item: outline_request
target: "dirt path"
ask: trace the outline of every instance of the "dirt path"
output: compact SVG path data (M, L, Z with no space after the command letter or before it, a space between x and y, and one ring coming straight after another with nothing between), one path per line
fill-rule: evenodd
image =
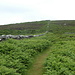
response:
M47 57L50 52L49 53L50 49L49 47L48 49L41 53L36 57L34 62L30 69L28 71L28 75L42 75L42 71L43 65Z

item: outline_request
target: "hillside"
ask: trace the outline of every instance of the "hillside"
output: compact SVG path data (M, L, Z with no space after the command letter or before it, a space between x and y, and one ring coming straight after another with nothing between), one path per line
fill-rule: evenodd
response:
M45 21L32 22L26 23L12 24L4 26L0 26L0 35L6 34L4 35L6 36L8 34L18 35L23 34L23 35L36 34L41 34L47 31L49 31L49 32L42 36L35 37L31 38L24 38L19 40L10 38L11 39L4 40L6 41L1 41L0 44L0 75L75 75L75 21L67 20L51 21L47 20Z
M0 35L5 34L5 35L10 34L16 35L21 34L21 35L24 34L34 34L35 32L35 34L40 32L44 32L45 31L45 27L48 21L35 21L37 22L32 22L18 23L14 24L2 25L0 27Z
M47 31L57 34L59 34L63 33L61 34L66 33L75 33L75 21L73 20L57 20L53 21L47 20L43 20L45 21L38 21L32 22L18 23L14 24L4 25L2 26L1 24L0 29L0 35L6 34L4 35L10 34L17 35L21 34L20 35L24 34L22 35L29 34L34 34L41 33Z
M46 21L38 21L34 22L30 22L20 23L13 24L3 25L0 26L0 30L7 29L20 30L22 30L27 29L25 30L30 29L40 29L40 27L44 26L46 23Z
M57 20L55 21L51 21L49 27L49 31L53 33L57 34L70 33L75 33L75 20Z

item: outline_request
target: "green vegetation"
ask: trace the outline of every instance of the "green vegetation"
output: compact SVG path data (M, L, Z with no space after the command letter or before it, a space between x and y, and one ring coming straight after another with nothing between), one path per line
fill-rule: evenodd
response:
M46 60L45 65L44 63L45 69L44 67L45 71L43 75L75 75L75 41L60 41L62 42L58 42L52 46L51 51L49 56Z
M37 22L32 22L20 23L14 24L4 25L2 26L1 24L0 29L0 35L6 35L10 34L15 35L22 35L35 34L42 33L46 31L46 25L48 21L35 21Z
M50 49L50 53L46 60L44 64L44 66L43 70L44 68L43 75L75 75L75 36L74 38L75 34L64 34L60 35L60 34L56 36L58 36L58 40L55 41L55 44L54 42Z
M16 40L14 39L10 39L0 42L0 75L27 75L28 68L29 70L31 66L35 60L35 57L39 56L37 55L43 53L49 46L50 50L50 52L48 48L49 53L49 56L47 57L43 57L48 59L46 59L46 60L42 62L44 63L43 66L41 67L43 70L43 75L75 75L75 21L70 21L72 20L66 21L68 20L59 21L61 20L57 21L50 21L46 20L48 21L31 22L25 23L5 25L6 26L0 26L0 35L5 34L5 35L9 34L18 35L22 34L20 35L36 34L40 34L46 32L44 31L49 31L48 33L44 35L39 37L35 37L27 39ZM40 60L38 59L37 59L38 61ZM44 56L44 54L42 55ZM42 57L41 58L42 60Z
M43 51L50 45L52 44L48 41L48 37L46 35L44 36L36 37L29 39L25 39L19 40L9 39L5 41L1 42L0 43L0 56L1 54L0 59L0 74L3 75L7 75L5 74L10 75L28 75L26 74L28 67L29 69L29 67L33 62L33 60L34 56L35 56L39 53Z
M75 33L75 21L71 20L62 20L64 21L61 20L57 21L59 20L55 21L50 21L49 27L49 31L56 34L62 34L67 33L72 34L70 33Z

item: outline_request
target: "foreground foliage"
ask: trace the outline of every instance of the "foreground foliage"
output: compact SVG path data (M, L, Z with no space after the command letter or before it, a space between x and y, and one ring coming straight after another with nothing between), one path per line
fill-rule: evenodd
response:
M45 64L44 65L44 69L45 71L43 75L75 75L75 41L73 39L69 39L66 41L59 41L51 47L51 50L53 51L51 51L49 56L46 60Z
M27 70L29 67L33 62L34 56L35 56L39 53L43 51L50 45L51 45L51 44L48 38L49 38L51 37L46 37L49 35L47 34L48 35L37 37L36 37L28 39L17 40L11 39L5 40L7 41L0 42L0 75L27 75L26 72L27 74ZM49 34L50 35L54 35L53 34Z

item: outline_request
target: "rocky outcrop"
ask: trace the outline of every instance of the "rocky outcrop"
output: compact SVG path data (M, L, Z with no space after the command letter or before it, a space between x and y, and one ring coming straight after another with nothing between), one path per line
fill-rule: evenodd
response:
M1 35L0 37L0 41L5 40L10 38L14 39L18 39L29 38L42 36L46 34L47 33L49 32L47 30L45 33L37 35L26 35L28 36L24 35Z

